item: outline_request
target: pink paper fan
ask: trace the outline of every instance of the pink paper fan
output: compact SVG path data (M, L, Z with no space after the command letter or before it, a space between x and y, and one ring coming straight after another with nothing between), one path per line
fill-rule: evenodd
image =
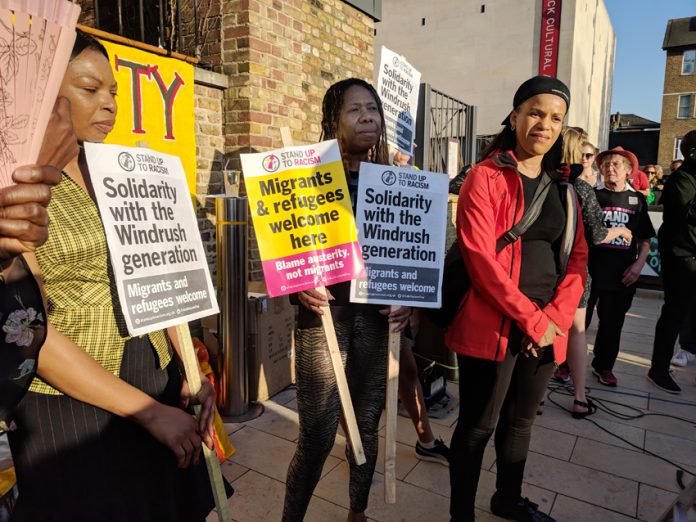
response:
M69 59L76 35L75 28L80 12L79 6L67 0L0 0L0 188L12 184L11 174L19 165L36 163L48 123Z

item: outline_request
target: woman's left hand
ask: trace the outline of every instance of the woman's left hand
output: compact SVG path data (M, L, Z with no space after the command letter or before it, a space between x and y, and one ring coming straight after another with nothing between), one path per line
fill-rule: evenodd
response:
M626 286L631 286L637 282L640 276L642 269L642 264L635 262L629 266L623 273L621 282Z
M388 321L394 327L390 328L392 332L402 332L408 324L412 311L411 307L399 306L398 308L394 307L394 309L390 308L385 308L380 310L380 313L384 315L388 315Z
M184 378L182 382L182 387L180 397L180 404L183 410L192 405L200 405L201 407L198 417L198 432L206 446L210 449L214 449L214 430L213 426L215 402L215 392L212 384L208 378L201 372L201 388L197 395L193 396L190 391L188 381Z

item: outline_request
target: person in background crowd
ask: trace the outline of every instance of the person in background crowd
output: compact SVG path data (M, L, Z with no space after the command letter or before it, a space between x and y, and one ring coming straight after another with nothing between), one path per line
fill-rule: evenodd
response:
M634 154L619 147L598 154L597 161L603 177L603 186L595 190L598 202L604 213L604 224L608 229L622 225L631 231L632 237L618 237L608 243L596 244L590 249L589 272L592 278L592 286L588 305L586 327L590 323L593 311L596 306L599 323L594 345L593 373L603 385L614 387L618 384L613 368L619 352L621 333L626 314L631 306L637 282L649 252L649 240L655 233L649 217L645 197L627 182L629 174L638 172L638 163Z
M570 101L568 87L557 79L538 76L523 83L515 93L512 112L504 120L504 129L491 143L482 162L472 168L461 190L457 212L457 234L464 262L471 280L471 285L445 337L447 347L456 352L459 366L460 407L457 425L452 438L450 468L450 514L453 521L473 521L475 500L485 447L495 429L496 467L496 491L491 500L491 511L497 516L519 521L550 522L552 518L538 510L538 505L522 497L522 482L533 422L554 367L554 359L561 363L565 358L567 332L581 296L586 274L587 248L572 186L560 184L561 132ZM549 183L539 217L520 239L497 251L495 241L520 220L541 183L545 183Z
M649 188L648 189L648 193L646 196L646 200L649 205L653 205L655 201L655 195L654 190L656 186L657 182L657 171L655 165L645 165L641 170L647 176Z
M667 178L665 177L664 170L660 165L656 164L653 166L656 172L655 177L655 187L659 190L663 190L665 182Z
M48 211L50 218L48 242L26 257L46 296L48 319L47 336L38 361L37 377L15 411L16 429L8 434L16 471L19 494L12 521L107 520L120 522L203 521L215 505L203 462L198 462L203 439L211 449L214 394L211 383L203 377L203 388L196 398L191 396L163 330L138 338L128 337L118 300L102 225L94 199L89 171L82 154L73 156L64 169L62 182L54 188ZM115 97L117 87L105 48L93 38L79 32L59 93L70 101L72 127L79 143L103 141L114 124L117 108ZM199 422L183 409L194 402L203 404Z
M696 129L684 135L680 149L685 160L678 170L673 172L665 186L662 199L664 209L662 225L659 230L658 241L661 259L664 294L665 301L656 326L651 364L647 377L652 384L666 392L676 394L682 390L669 373L669 365L676 339L687 318L693 317L694 304L696 293Z
M583 171L582 172L582 178L594 189L600 182L600 178L599 173L595 171L594 167L596 154L598 153L598 149L588 141L585 140L585 142L582 147L582 158L581 163Z
M680 169L683 163L683 160L679 159L674 159L670 164L670 171L669 175L670 175Z
M583 167L581 172L574 168L585 157L581 150L595 149L593 145L586 141L586 135L582 129L575 127L566 127L562 133L563 145L563 163L571 166L570 180L573 184L577 193L582 210L582 217L588 246L610 243L619 237L630 243L632 238L630 230L623 226L607 228L604 223L604 215L597 201L594 189L590 183L594 181L594 171ZM587 361L586 312L591 286L591 278L588 276L584 290L569 333L567 361L561 364L554 376L555 381L566 382L572 377L574 392L574 400L571 410L573 418L580 419L595 412L596 408L590 399L585 396Z
M418 332L419 316L419 309L414 309L410 319L409 326L402 337L402 347L399 362L399 399L408 413L414 425L418 439L415 446L416 457L420 459L447 465L449 461L449 449L441 438L436 438L431 427L426 406L417 364L413 352L413 346ZM409 162L412 156L395 149L392 161L393 165L401 167L410 167Z
M344 363L359 430L367 463L356 465L348 443L346 449L350 466L350 504L349 521L364 521L378 450L378 424L385 401L386 385L388 330L401 331L407 326L411 310L406 306L393 311L374 305L349 303L350 281L329 287L328 298L311 289L292 295L292 302L300 305L296 337L296 362L297 396L300 431L297 448L288 470L283 517L282 521L299 521L303 519L326 460L333 446L341 412L339 396L320 315L331 312ZM322 106L322 139L338 139L353 204L357 195L360 162L389 164L382 103L373 86L362 80L351 78L334 83L326 92Z
M628 181L632 187L634 189L642 194L647 198L648 198L650 190L650 185L648 177L645 173L641 171L638 165L636 163L636 168L631 172L629 174ZM618 147L614 148L623 150L623 147Z

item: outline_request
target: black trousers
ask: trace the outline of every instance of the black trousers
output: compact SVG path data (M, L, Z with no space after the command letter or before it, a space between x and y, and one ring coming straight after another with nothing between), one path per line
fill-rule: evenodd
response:
M635 286L613 290L607 290L599 289L593 286L588 303L586 319L586 327L590 324L595 306L597 311L599 322L593 350L594 356L592 363L593 368L598 371L611 371L618 356L620 346L621 334L626 314L630 308L636 290Z
M450 471L451 491L450 512L452 521L474 521L474 503L486 444L495 429L495 439L497 475L496 484L497 493L512 502L520 498L524 470L531 436L531 430L539 403L543 397L554 367L552 347L544 350L540 357L534 358L517 355L523 334L514 326L510 336L510 342L505 359L499 362L458 355L460 400L459 419L451 441L451 454Z
M664 304L656 326L651 366L651 373L658 375L667 375L674 346L677 336L685 324L686 319L694 316L694 309L696 298L696 257L677 257L668 252L661 252L662 273L664 293Z

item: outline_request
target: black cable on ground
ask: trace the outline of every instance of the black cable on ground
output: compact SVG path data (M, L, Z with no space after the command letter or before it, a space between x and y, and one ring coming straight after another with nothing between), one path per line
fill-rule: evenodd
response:
M646 412L639 408L603 398L590 397L592 401L596 406L599 411L603 411L609 415L621 420L633 420L651 416L672 418L692 425L696 425L692 420L670 414ZM670 460L635 444L606 428L587 416L582 419L591 423L603 431L642 452L659 459L675 467L681 472L692 476L696 476L693 472ZM573 387L560 384L550 383L548 387L547 399L553 404L563 410L571 414L573 410L569 410L553 399L553 395L557 394L574 397ZM610 390L601 390L613 393L636 396L648 399L653 398L644 395L621 392ZM622 413L606 404L611 404L625 409L634 412L633 414ZM678 474L677 481L681 486L683 482L683 477ZM682 402L679 404L696 406L696 404Z

